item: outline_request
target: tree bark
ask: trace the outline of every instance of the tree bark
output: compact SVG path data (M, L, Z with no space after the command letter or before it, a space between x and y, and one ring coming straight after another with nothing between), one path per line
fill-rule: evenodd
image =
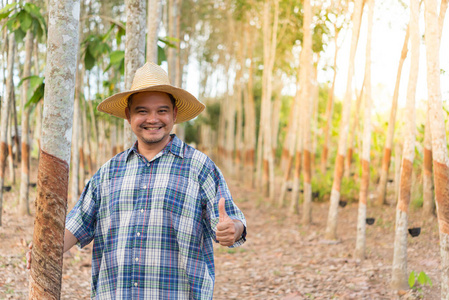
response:
M145 59L145 40L146 18L146 0L125 0L126 12L126 32L125 55L125 90L130 90L135 73L137 69L144 65ZM124 120L124 148L126 149L131 147L136 139L127 120Z
M30 167L30 154L29 131L29 127L30 109L25 107L27 100L27 94L29 87L29 80L25 80L22 85L22 97L21 106L22 110L21 125L21 145L22 149L21 172L20 197L19 198L19 209L20 215L30 215L29 200L29 183L30 179L29 175ZM28 30L25 40L25 62L23 68L23 78L29 77L31 73L31 62L33 46L33 34Z
M440 66L439 59L440 55L439 51L440 37L437 19L437 0L425 0L425 25L427 71L428 98L429 98L433 157L433 163L435 186L435 194L440 236L441 272L442 276L441 281L441 299L449 299L449 196L449 160L446 146L447 142L441 95L440 80Z
M346 141L348 133L349 121L352 96L352 81L354 69L354 62L360 28L361 18L361 13L363 9L363 0L357 0L355 3L353 17L353 26L349 62L346 91L343 106L343 110L340 129L340 133L337 156L335 166L334 177L330 200L330 204L325 237L328 239L337 239L338 204L340 199L340 191L344 165L344 158L346 154Z
M428 108L427 113L426 120L423 147L424 145L423 162L423 212L423 220L427 220L435 217L435 206L433 190L432 165L432 143L430 123L430 113Z
M416 128L415 117L415 100L416 90L419 68L419 54L420 42L419 19L419 0L410 0L410 35L411 45L410 54L411 60L407 93L407 101L406 103L407 111L404 122L406 126L405 131L405 137L403 149L399 194L397 205L394 250L391 285L393 289L408 289L407 256L407 231L408 211L411 195L413 163L415 152L415 132Z
M66 212L71 143L72 120L75 82L76 62L78 47L78 32L80 8L80 1L72 0L57 1L51 0L49 8L49 23L47 44L46 83L43 118L41 157L39 161L35 227L34 228L30 285L29 299L59 299L61 290L63 242Z
M311 96L311 77L313 57L312 48L312 35L311 28L312 10L310 0L304 0L303 5L303 43L302 43L300 76L301 84L301 96L303 104L302 115L301 119L303 124L303 159L303 206L302 223L306 225L310 224L312 220L312 206L312 188L311 184L312 174L311 170L312 166L311 161L312 145L311 118L307 116L311 116L313 111L313 99Z
M158 63L158 44L157 46L158 38L159 26L161 19L162 8L162 4L160 0L148 0L148 11L147 26L148 30L147 41L147 54L146 58L147 62L152 62L156 64Z
M356 105L355 109L354 116L351 128L349 132L348 139L348 149L346 158L345 162L345 166L344 170L345 170L344 176L347 178L351 175L351 171L352 159L354 152L354 146L357 134L358 128L360 122L359 118L360 110L362 99L364 86L365 84L366 78L364 78L360 92L358 96L357 95Z
M337 72L337 57L339 49L338 43L338 36L340 31L335 24L334 26L335 30L335 49L333 67L333 71L334 69L332 84L329 92L325 116L326 124L324 130L324 142L321 159L321 171L323 175L327 171L330 140L332 128L332 119L334 103L333 98L334 100L334 91Z
M245 117L244 137L245 143L245 176L247 179L247 183L250 187L254 187L254 165L255 161L256 133L255 104L253 93L253 64L254 42L254 32L250 32L251 27L248 23L245 26L244 36L247 47L247 55L244 55L249 58L249 63L247 71L248 77L247 85L245 91L244 97L245 97L244 105Z
M14 34L10 34L8 38L8 58L7 73L5 93L4 100L3 98L1 102L0 144L0 226L2 226L3 196L3 189L5 178L6 161L8 152L7 145L7 136L9 120L9 109L11 100L13 84L14 56L15 58L15 43Z
M407 47L410 33L409 27L408 26L406 33L399 63L395 86L392 102L392 106L388 125L386 141L382 163L380 179L377 191L377 201L378 205L382 205L386 203L386 189L388 178L388 173L390 165L392 145L393 143L396 115L399 92L400 83L403 64L407 55L408 49Z
M362 177L360 185L357 230L357 235L355 253L354 257L361 260L365 260L366 238L366 226L367 202L369 189L370 169L371 130L372 106L371 79L371 56L372 34L374 7L375 0L368 0L368 26L366 50L366 60L364 86L366 91L365 96L364 124L363 133L363 148L361 160L362 172Z

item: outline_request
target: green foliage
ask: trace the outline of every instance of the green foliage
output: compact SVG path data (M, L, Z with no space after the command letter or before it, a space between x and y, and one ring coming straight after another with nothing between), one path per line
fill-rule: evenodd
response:
M26 108L33 104L37 104L44 97L45 83L45 79L46 78L34 75L32 76L26 77L21 80L17 86L21 86L25 80L29 80L30 82L30 88L27 93L27 99L29 99L26 104L25 107Z
M110 52L110 48L106 40L110 36L110 31L104 35L98 36L100 35L91 34L82 42L81 47L83 48L84 56L84 61L86 70L91 70L100 59L103 55Z
M0 11L0 21L4 19L7 20L4 26L6 26L10 33L14 33L15 37L17 43L23 42L27 31L31 30L34 35L37 36L40 41L43 42L47 31L46 24L45 20L42 15L39 7L32 3L12 3L7 5L2 9Z
M430 285L428 286L432 287L433 284L429 276L423 271L422 271L417 275L418 274L414 271L411 271L411 272L408 279L408 283L410 288L417 288L415 285L417 280L420 286Z

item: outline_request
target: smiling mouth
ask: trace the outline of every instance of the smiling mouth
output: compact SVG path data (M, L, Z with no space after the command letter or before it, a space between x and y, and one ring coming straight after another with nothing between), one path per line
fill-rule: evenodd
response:
M163 126L159 126L157 127L142 127L146 130L151 131L156 131L162 129Z

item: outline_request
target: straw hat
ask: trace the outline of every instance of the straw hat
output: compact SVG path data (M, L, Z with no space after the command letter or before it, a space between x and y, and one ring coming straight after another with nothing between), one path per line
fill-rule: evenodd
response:
M167 73L159 66L153 63L149 62L137 70L134 77L130 91L119 93L109 97L100 103L97 108L98 110L120 118L126 119L125 110L128 104L128 100L129 96L140 92L151 91L164 92L173 95L178 111L176 121L176 123L181 123L192 119L199 115L204 110L205 105L198 100L191 94L183 89L172 86L169 81Z

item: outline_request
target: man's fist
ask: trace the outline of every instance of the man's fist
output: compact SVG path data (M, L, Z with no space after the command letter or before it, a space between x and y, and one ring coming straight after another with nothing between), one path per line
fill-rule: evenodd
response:
M238 231L236 227L235 221L230 218L227 214L225 208L225 199L221 198L219 201L219 222L217 225L216 237L219 242L221 246L232 246L237 239Z

